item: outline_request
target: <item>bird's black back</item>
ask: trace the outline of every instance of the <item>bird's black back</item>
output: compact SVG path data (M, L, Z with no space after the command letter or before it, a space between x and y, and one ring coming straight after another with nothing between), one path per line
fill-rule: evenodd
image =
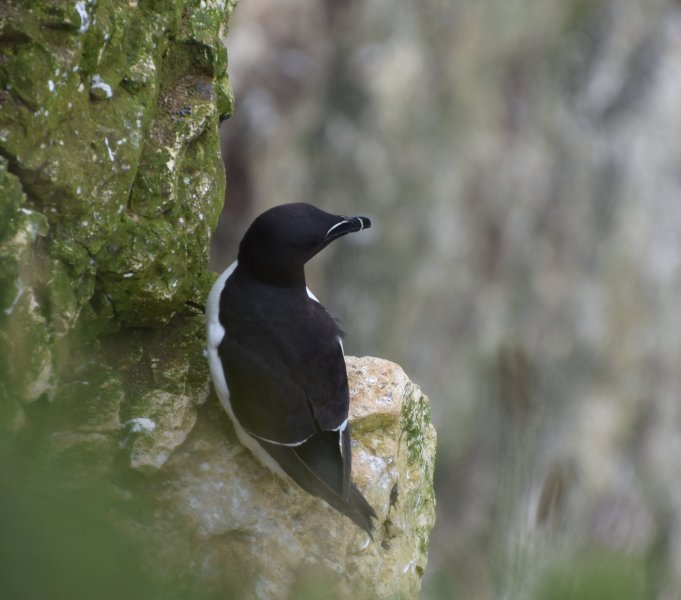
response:
M295 443L306 439L320 430L325 431L336 429L347 419L349 399L346 369L339 339L343 334L334 320L319 303L308 297L305 288L276 287L262 283L238 267L225 285L220 301L220 320L226 332L219 349L229 388L232 407L242 426L256 436L279 443Z

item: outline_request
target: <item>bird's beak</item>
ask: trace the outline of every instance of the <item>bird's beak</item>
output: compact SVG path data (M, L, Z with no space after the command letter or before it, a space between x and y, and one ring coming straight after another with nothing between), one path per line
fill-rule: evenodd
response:
M363 229L367 229L371 227L371 222L369 218L361 216L357 216L353 217L342 217L342 220L331 227L326 233L323 239L323 243L327 243L349 233L361 231Z

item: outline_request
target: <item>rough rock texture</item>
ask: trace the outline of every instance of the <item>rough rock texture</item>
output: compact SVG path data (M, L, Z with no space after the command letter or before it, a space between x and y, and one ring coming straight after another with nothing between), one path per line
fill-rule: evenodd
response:
M202 354L204 334L203 317L184 305L188 299L202 301L214 276L206 271L208 241L223 202L224 170L219 154L218 124L233 111L222 40L235 2L228 0L177 0L166 2L24 2L11 0L0 4L0 429L35 438L27 445L36 456L46 455L65 465L74 461L78 468L64 470L74 479L86 481L93 476L111 476L122 463L144 473L156 472L192 429L198 407L208 395L207 368Z
M226 70L226 53L221 41L234 4L228 0L152 2L24 2L11 0L0 5L0 345L0 393L9 399L6 408L13 427L21 427L21 401L32 402L46 392L53 398L73 350L123 326L146 326L166 324L203 285L208 241L222 203L224 183L217 132L218 121L232 112L232 100Z
M287 598L298 580L307 576L321 582L339 598L417 598L426 563L428 538L434 523L435 507L432 483L435 451L435 432L430 422L430 408L428 400L396 364L371 357L346 358L351 391L351 424L353 436L353 477L379 515L374 542L356 526L320 500L279 479L262 466L235 439L230 423L216 401L209 403L184 445L174 452L156 482L159 505L152 524L143 530L145 538L155 538L164 552L152 546L152 565L180 577L201 572L202 584L214 589L233 589L239 582L244 597Z

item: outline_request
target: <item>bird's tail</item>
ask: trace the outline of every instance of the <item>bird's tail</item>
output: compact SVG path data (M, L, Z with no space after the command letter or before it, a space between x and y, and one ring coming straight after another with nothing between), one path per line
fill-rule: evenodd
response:
M297 447L292 447L272 444L258 439L260 444L276 461L285 473L306 491L325 500L329 505L352 520L373 539L374 526L372 520L378 516L353 482L349 486L343 485L343 473L341 464L334 465L324 459L323 447L318 442L336 432L322 432L317 441L313 439ZM338 453L338 438L336 437L334 452ZM348 492L345 498L343 491Z
M378 518L374 510L354 483L351 483L348 498L344 499L337 494L321 493L319 489L313 491L309 489L307 490L322 498L335 509L349 518L369 535L373 541L374 525L372 519Z
M373 539L373 535L374 525L372 519L378 518L376 513L354 483L351 483L349 497L345 509L341 511L352 520L361 528Z

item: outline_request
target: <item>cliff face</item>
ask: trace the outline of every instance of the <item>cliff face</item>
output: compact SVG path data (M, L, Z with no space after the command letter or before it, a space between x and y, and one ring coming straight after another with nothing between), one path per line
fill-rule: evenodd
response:
M232 9L232 2L177 2L162 3L8 2L0 10L0 183L3 188L0 277L0 327L3 331L1 379L7 395L30 402L45 393L55 396L63 355L119 327L166 324L198 287L206 262L206 247L220 207L224 184L217 134L218 121L232 112L232 99L226 72L226 53L220 39ZM20 419L21 405L15 403L13 419Z
M234 3L229 1L185 1L114 3L92 2L6 2L0 8L0 429L0 485L8 492L0 501L0 528L16 523L17 537L4 536L0 546L17 562L13 581L21 591L31 585L31 548L43 548L43 562L62 566L44 578L51 597L133 597L112 565L142 566L139 597L169 585L169 596L202 589L200 597L227 597L236 586L248 597L277 598L315 584L318 566L343 598L361 590L374 597L418 594L434 517L432 482L435 436L429 421L429 402L396 365L374 359L348 359L353 395L356 479L379 514L376 542L369 543L355 527L324 504L264 472L233 438L230 424L212 396L205 359L203 316L186 306L187 300L203 301L213 278L206 270L208 242L223 203L224 179L217 133L219 121L231 113L232 103L222 42ZM107 544L120 549L101 573L96 558ZM92 514L105 515L92 534L84 535ZM83 573L92 578L93 592L83 583ZM78 569L67 557L79 557Z

